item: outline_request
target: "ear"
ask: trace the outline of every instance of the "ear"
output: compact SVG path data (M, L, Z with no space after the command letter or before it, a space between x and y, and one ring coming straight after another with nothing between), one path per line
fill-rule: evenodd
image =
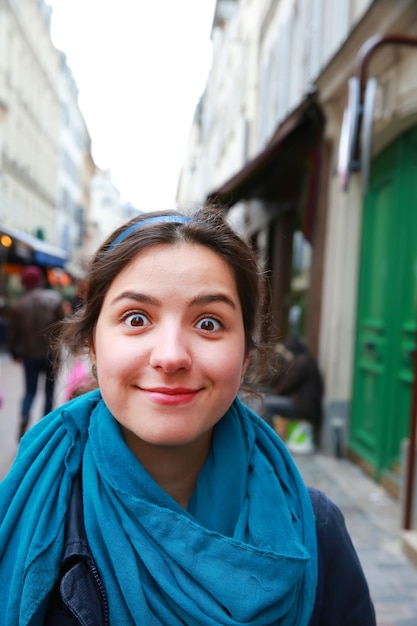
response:
M248 351L245 356L242 367L242 376L244 376L249 366L251 357L251 353L252 352Z
M89 357L91 364L95 364L96 362L96 353L95 351L94 340L92 336L88 341Z

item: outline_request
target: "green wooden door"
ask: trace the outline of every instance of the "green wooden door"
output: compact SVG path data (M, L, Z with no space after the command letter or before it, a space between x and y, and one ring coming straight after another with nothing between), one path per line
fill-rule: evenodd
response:
M412 353L416 345L417 277L417 128L405 134L373 162L369 191L365 199L362 230L356 340L349 447L370 466L378 480L385 471L391 471L399 463L401 440L408 436L413 378L413 362Z

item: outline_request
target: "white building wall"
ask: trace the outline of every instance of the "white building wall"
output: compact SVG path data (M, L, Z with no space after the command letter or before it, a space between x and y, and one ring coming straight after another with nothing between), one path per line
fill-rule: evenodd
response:
M4 223L34 235L39 229L43 231L46 240L57 245L57 236L55 216L55 202L58 150L59 101L57 92L58 54L51 41L49 27L50 10L42 0L3 0L0 4L0 101L5 111L2 127L2 139L0 193L0 219Z
M78 89L74 78L63 54L61 54L61 64L59 80L60 108L61 119L59 141L59 165L56 197L57 211L57 229L60 247L69 252L70 256L67 266L76 275L82 273L82 266L84 262L82 246L83 242L83 227L87 222L89 207L85 204L90 194L85 194L84 186L92 183L86 177L84 170L86 166L86 155L91 152L91 143L86 125L78 103Z
M178 184L176 197L177 205L182 208L187 208L192 207L200 203L202 196L198 177L194 175L199 163L199 172L201 179L203 179L202 162L206 163L208 161L204 157L202 144L200 139L201 131L201 119L204 102L204 94L195 112L188 138L185 160L183 164Z
M199 132L192 137L200 144L201 149L189 146L189 150L199 157L192 171L187 172L190 177L187 181L183 172L181 182L181 202L203 201L205 197L215 186L219 185L243 165L251 154L250 126L249 121L253 117L256 98L257 39L252 27L253 22L257 21L257 14L265 2L232 2L218 2L212 33L213 51L213 63L201 105L202 109ZM227 19L224 23L219 17L221 5L227 5Z
M249 0L218 0L212 32L213 60L202 104L200 133L194 133L193 140L200 144L200 148L189 146L189 150L199 157L193 168L181 177L181 199L182 203L203 201L208 193L219 186L242 168L244 164L262 150L277 128L298 106L305 97L315 86L315 81L326 65L343 44L350 30L372 4L371 0Z
M87 256L93 254L115 228L126 221L126 206L122 201L119 191L112 180L110 171L98 170L92 181L91 196L90 219L88 226L89 236L86 251Z

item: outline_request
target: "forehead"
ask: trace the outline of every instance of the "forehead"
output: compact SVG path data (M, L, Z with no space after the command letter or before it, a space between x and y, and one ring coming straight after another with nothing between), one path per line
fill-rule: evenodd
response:
M213 250L203 245L191 243L182 243L178 244L158 244L141 251L127 264L115 278L109 288L109 293L123 286L142 284L157 287L159 283L171 285L176 288L180 285L198 288L207 287L219 287L233 291L237 296L237 287L235 277L232 269L226 261Z

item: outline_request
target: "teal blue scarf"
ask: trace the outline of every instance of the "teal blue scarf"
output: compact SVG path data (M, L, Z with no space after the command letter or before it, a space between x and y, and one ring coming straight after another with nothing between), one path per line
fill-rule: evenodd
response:
M56 579L63 543L66 511L72 479L82 460L85 523L88 540L108 596L111 624L181 625L262 625L307 626L314 606L317 577L316 539L314 517L308 493L286 449L271 429L237 400L215 428L211 452L199 475L196 488L186 512L155 483L125 444L118 425L96 391L68 403L42 420L24 437L15 465L0 486L0 588L7 591L0 607L0 625L41 625L48 595Z

